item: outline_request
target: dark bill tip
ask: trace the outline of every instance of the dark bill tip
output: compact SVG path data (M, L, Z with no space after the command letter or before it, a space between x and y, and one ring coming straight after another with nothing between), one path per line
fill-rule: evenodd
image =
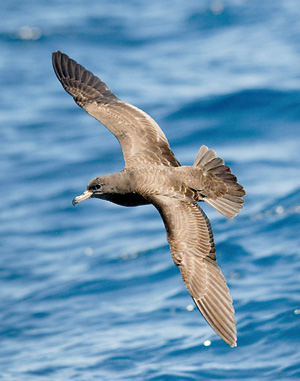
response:
M93 193L91 191L87 190L81 195L76 197L72 200L72 203L74 207L76 204L89 198L92 197Z

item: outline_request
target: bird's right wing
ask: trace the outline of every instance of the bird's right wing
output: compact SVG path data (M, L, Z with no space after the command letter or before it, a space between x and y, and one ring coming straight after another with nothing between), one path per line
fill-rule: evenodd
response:
M175 263L180 269L183 280L196 305L206 320L220 337L231 346L236 346L236 328L231 296L224 277L216 261L215 248L211 226L206 216L200 207L195 203L183 201L164 196L152 196L151 200L162 216L165 225L173 259Z
M137 163L163 165L176 167L180 165L171 150L168 142L163 132L155 121L147 114L138 108L120 100L109 90L104 82L66 55L58 51L53 54L53 67L57 77L66 91L73 96L75 102L109 129L116 137L119 141L121 145L126 167L135 166Z

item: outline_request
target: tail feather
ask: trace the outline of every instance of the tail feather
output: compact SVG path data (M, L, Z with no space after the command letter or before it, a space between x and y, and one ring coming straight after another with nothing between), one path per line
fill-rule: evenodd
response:
M206 164L217 156L215 152L204 145L202 145L197 155L193 164L193 166L205 165Z
M243 206L244 201L242 197L246 194L242 186L238 184L236 176L233 175L229 167L225 165L223 159L216 157L216 152L204 146L202 146L199 151L194 162L193 166L203 166L206 171L206 176L210 178L211 180L208 187L201 190L201 195L203 200L225 216L229 218L233 218L237 214Z
M219 168L221 171L224 164L224 161L220 158L215 158L213 159L206 164L205 166L207 170L214 168L216 172Z

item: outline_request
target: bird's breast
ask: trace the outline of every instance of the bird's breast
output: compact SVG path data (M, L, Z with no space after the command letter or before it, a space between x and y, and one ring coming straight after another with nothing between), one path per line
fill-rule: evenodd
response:
M107 194L103 197L100 197L106 200L121 206L131 207L150 204L149 203L142 195L135 193L127 193L123 194L115 193L110 193L112 194Z

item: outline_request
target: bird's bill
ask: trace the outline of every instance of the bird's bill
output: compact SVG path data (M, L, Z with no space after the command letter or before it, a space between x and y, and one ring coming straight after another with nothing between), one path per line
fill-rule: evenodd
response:
M88 190L86 190L83 194L74 198L72 202L73 206L74 206L78 203L87 199L91 198L93 194L94 193Z

